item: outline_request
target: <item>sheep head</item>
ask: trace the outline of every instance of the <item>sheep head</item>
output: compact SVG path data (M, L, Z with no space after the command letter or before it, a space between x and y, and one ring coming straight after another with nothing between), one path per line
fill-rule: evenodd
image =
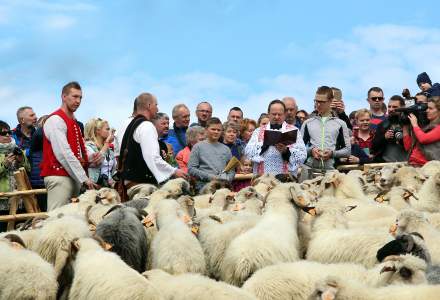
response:
M382 188L386 188L390 189L393 184L395 179L395 175L398 169L397 165L385 165L379 172L380 176L379 179L379 183Z
M190 185L185 179L181 178L177 178L167 181L161 188L161 190L169 191L173 198L176 198L183 194L190 194Z
M334 276L329 276L324 280L319 281L316 283L316 287L314 292L309 299L329 300L333 300L337 299L337 295L339 291L340 287L340 279Z
M380 272L381 280L384 284L398 283L413 284L421 284L427 282L425 273L427 268L426 262L421 259L409 254L401 256L395 256L395 255L386 257L384 261L384 265Z
M177 201L183 210L192 218L196 216L196 211L194 205L195 204L193 199L191 196L187 195L183 195L178 198Z
M411 209L405 209L400 211L396 218L396 222L390 228L389 232L394 236L399 235L405 233L409 233L418 230L419 226L430 223L423 212L422 212Z
M118 193L115 189L105 187L98 190L97 194L95 198L95 202L98 203L100 202L105 205L108 204L116 204L122 202Z

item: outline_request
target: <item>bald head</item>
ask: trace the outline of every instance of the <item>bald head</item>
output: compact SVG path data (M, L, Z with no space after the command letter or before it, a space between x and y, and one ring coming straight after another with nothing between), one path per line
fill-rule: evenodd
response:
M295 124L296 118L296 114L298 110L298 107L295 98L287 96L282 99L282 100L285 105L286 109L286 113L285 111L286 116L285 121L289 124Z

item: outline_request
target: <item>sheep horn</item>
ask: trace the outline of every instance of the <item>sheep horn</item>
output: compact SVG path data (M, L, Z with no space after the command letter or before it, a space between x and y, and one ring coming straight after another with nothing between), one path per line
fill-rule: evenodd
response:
M96 230L96 227L97 225L94 221L90 219L90 211L92 207L92 205L89 205L86 210L85 215L87 221L89 225L89 230L93 232L97 231Z
M392 261L401 261L402 258L398 255L388 255L390 256L386 256L384 260L383 261L383 262Z
M20 236L19 236L15 234L8 234L4 236L4 238L10 241L13 247L18 249L25 248L26 250L26 245Z
M215 215L210 215L209 218L213 220L218 222L219 223L223 224L223 220L219 217Z
M38 221L46 219L44 218L46 217L38 216L40 217L36 217L32 219L32 226L31 224L32 229L36 229L37 228L36 225Z
M396 268L393 266L394 267L386 266L382 268L380 272L380 274L381 274L385 272L394 272L392 273L396 272Z
M352 206L347 206L346 209L345 213L346 212L348 212L356 208L358 206L356 205L350 205Z

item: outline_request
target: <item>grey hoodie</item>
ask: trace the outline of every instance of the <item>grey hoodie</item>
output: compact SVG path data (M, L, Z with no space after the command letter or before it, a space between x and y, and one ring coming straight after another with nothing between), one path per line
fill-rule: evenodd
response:
M306 146L308 158L304 164L310 168L327 170L334 169L334 158L349 157L351 153L351 146L348 128L345 122L335 116L323 117L316 114L304 122L301 128L301 132ZM333 150L333 158L325 161L314 159L311 154L311 150L315 147L324 150Z

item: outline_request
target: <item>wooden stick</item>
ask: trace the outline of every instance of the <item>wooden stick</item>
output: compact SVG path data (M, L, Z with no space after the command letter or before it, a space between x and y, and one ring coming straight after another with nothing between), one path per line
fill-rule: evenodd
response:
M25 213L27 214L8 215L4 215L0 216L0 222L12 222L24 220L31 218L38 217L48 217L47 213ZM8 231L11 230L13 230L13 227L12 229L8 229Z
M36 194L46 194L48 190L44 189L34 189L32 190L17 191L9 192L2 192L0 193L0 197L9 197L25 195Z
M251 179L255 176L252 173L250 174L235 174L234 179L235 180L244 180Z
M19 198L15 196L10 199L10 207L9 211L10 215L15 215L17 211L18 204ZM11 219L13 220L8 220L7 229L7 231L13 230L15 227L15 220Z

